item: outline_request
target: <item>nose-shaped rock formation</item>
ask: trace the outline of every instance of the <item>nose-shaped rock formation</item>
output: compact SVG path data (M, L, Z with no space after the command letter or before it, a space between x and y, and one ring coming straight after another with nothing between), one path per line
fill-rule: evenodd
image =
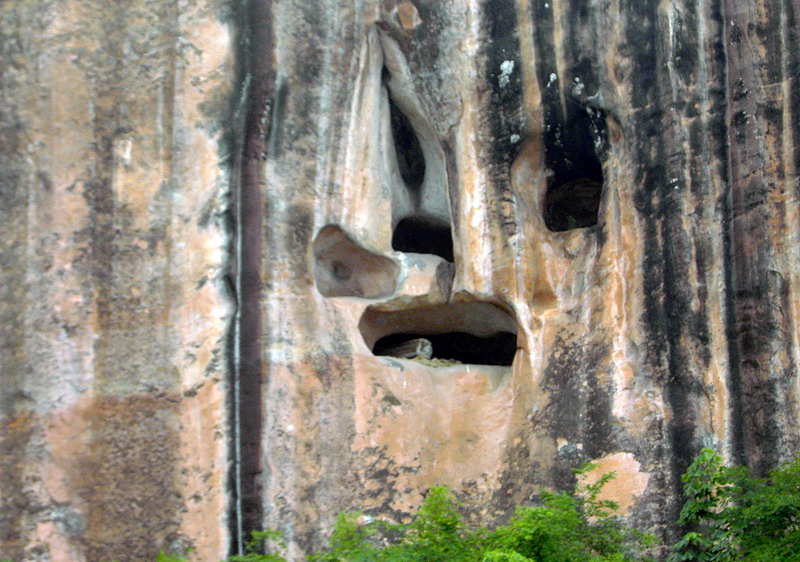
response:
M363 248L352 240L340 227L328 226L320 230L313 243L314 271L316 285L321 294L328 297L347 296L367 298L384 298L392 296L396 290L400 270L398 265L388 257L377 255Z

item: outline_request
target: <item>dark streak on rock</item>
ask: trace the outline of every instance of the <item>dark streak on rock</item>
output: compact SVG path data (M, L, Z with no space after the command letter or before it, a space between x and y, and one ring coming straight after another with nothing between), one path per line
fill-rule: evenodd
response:
M800 22L798 22L797 3L793 0L784 0L783 5L786 22L785 44L783 49L783 56L787 58L787 70L786 75L789 82L789 99L784 101L784 110L788 112L790 126L793 133L793 145L791 149L793 156L794 170L800 170Z
M451 136L442 140L441 143L447 175L447 192L449 199L450 209L459 209L461 196L460 193L461 188L455 153L452 147L455 141ZM461 219L459 213L455 213L451 212L451 229L454 234L453 249L456 255L460 255L459 241L456 234L459 232Z
M779 124L774 108L770 107L770 91L783 80L783 57L762 59L762 49L784 51L780 30L781 18L793 17L782 9L751 12L730 0L725 1L726 21L729 20L728 83L733 134L729 138L729 154L732 216L729 225L731 268L730 276L734 322L731 335L738 346L740 373L739 381L742 456L757 475L763 475L782 459L787 442L784 433L787 416L780 393L781 380L789 373L796 377L796 367L791 362L791 345L782 334L782 311L774 305L780 301L781 286L770 274L776 253L771 241L780 231L773 220L775 191L777 187L769 170L784 156L782 118ZM748 41L735 42L736 29L746 28ZM738 91L748 91L747 96L734 95ZM753 21L747 18L757 18L763 14L766 19Z
M237 234L241 250L236 266L238 270L239 342L234 341L235 329L229 335L229 358L235 357L234 346L238 345L239 365L229 365L229 372L239 376L239 423L237 431L241 453L241 464L238 475L231 470L230 483L232 495L230 521L233 553L238 551L238 541L249 536L251 531L261 529L263 520L261 475L262 471L262 386L261 341L262 337L261 278L263 207L263 160L267 157L268 149L279 151L283 146L280 128L273 121L285 103L287 92L285 85L274 98L274 74L271 0L250 0L244 3L234 19L237 51L236 55L238 92L231 109L232 116L242 115L244 119L232 119L231 135L237 148L231 153L238 155L232 163L234 177L238 177L238 190L236 194ZM236 423L234 404L237 397L230 397L231 427ZM231 457L235 458L236 439L231 439ZM239 107L237 101L245 95L244 107ZM241 520L237 508L241 508Z
M519 145L512 141L512 135L523 136L525 126L520 62L521 60L516 9L516 3L510 0L494 1L482 4L482 19L485 23L483 32L486 36L481 53L485 62L484 75L487 103L480 106L486 110L480 121L487 124L490 136L489 163L489 175L491 179L492 195L496 201L514 200L513 190L511 185L510 168ZM499 207L490 210L507 238L515 234L517 227L512 216L504 216L503 210Z
M693 374L685 370L687 350L683 349L681 338L683 331L689 328L686 316L690 310L691 294L681 283L688 275L686 234L683 230L679 206L672 191L674 187L670 181L673 170L667 166L680 166L679 161L671 162L668 151L680 152L680 147L670 147L665 134L670 130L660 125L666 122L658 76L664 55L657 46L657 2L648 1L644 7L639 3L628 6L627 38L633 60L633 105L641 109L635 113L635 129L642 131L637 143L634 161L638 162L636 201L645 228L644 245L644 312L648 362L664 380L668 402L673 414L668 430L670 446L667 461L671 468L670 484L675 498L681 496L680 476L695 454L692 396ZM660 130L657 136L663 140L653 146L646 140L655 126ZM664 520L674 520L679 506L675 504L663 514Z
M31 414L27 413L15 418L7 417L0 417L0 558L12 560L22 560L26 558L25 550L27 529L23 529L24 515L30 512L32 500L25 489L23 481L25 462L29 442L34 434L35 420ZM1 410L7 412L12 410Z
M696 69L698 62L698 53L703 54L702 46L698 44L698 21L697 6L693 3L689 2L685 4L686 12L677 12L675 19L675 32L673 50L671 54L674 66L684 83L688 85L696 83Z

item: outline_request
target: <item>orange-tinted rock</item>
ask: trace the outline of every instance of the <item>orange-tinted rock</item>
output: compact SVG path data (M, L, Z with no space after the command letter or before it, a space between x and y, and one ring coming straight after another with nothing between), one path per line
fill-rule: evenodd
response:
M575 484L570 469L587 460L620 474L607 491L633 523L671 537L681 501L679 475L702 446L712 446L761 473L800 449L798 355L800 69L797 14L785 1L657 2L371 0L359 3L256 0L229 14L214 0L172 3L64 2L54 6L41 0L0 6L0 421L0 559L147 559L160 550L195 548L198 561L223 558L248 530L266 525L284 531L293 557L323 543L338 511L356 509L394 520L409 520L430 485L449 484L475 520L499 522L543 487L564 488ZM391 356L417 340L431 353Z
M0 560L148 560L158 552L195 547L201 559L218 560L227 553L229 423L225 343L233 305L220 291L228 266L230 233L224 228L229 172L222 164L220 124L227 119L228 99L235 84L230 28L220 21L221 8L201 1L175 4L152 1L134 3L66 1L57 4L36 1L3 5L0 11L0 319L0 437L2 452Z

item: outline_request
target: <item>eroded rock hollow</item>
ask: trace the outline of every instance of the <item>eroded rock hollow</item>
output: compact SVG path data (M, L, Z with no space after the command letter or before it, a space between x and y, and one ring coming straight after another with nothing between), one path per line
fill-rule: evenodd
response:
M798 74L796 5L776 2L498 2L373 2L308 9L301 4L275 6L273 107L265 174L263 223L270 235L262 253L264 386L261 508L268 525L283 528L301 545L318 545L339 509L357 509L402 520L415 510L429 485L449 484L482 521L499 520L543 486L569 486L572 468L589 459L619 474L612 492L632 521L670 537L681 500L680 474L701 447L711 446L760 472L789 457L798 447L797 307L798 165ZM289 19L306 22L302 28L281 25Z
M800 450L798 357L800 289L800 54L796 1L383 0L344 1L146 2L131 8L103 2L33 0L0 5L0 361L0 558L69 560L140 559L193 547L198 560L218 559L239 548L248 530L269 527L283 531L293 559L324 543L338 511L358 509L377 517L407 521L431 485L449 485L476 521L499 522L542 489L571 486L572 469L588 459L618 476L607 491L631 522L671 540L681 500L680 474L704 445L762 473Z

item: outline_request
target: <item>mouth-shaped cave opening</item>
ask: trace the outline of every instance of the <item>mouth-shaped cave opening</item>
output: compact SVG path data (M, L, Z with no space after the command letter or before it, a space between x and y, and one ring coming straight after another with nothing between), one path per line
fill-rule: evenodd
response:
M513 362L517 349L517 322L510 312L492 303L475 301L396 310L385 310L374 307L369 307L362 317L359 327L366 344L375 355L407 359L415 359L434 367L447 366L460 363L475 365L510 366Z
M516 353L517 335L509 332L499 332L490 336L482 337L463 332L449 332L441 334L413 334L405 333L386 336L377 341L372 352L376 355L415 359L436 359L446 363L510 366Z
M454 262L453 243L450 225L428 218L415 216L402 219L395 228L392 240L392 248L397 251L403 252L438 255L449 262Z
M549 122L545 136L546 161L553 174L545 196L544 217L548 229L552 231L564 231L597 225L604 180L601 158L605 157L607 146L606 114L601 110L581 104L570 98L566 122L562 123L556 118Z

